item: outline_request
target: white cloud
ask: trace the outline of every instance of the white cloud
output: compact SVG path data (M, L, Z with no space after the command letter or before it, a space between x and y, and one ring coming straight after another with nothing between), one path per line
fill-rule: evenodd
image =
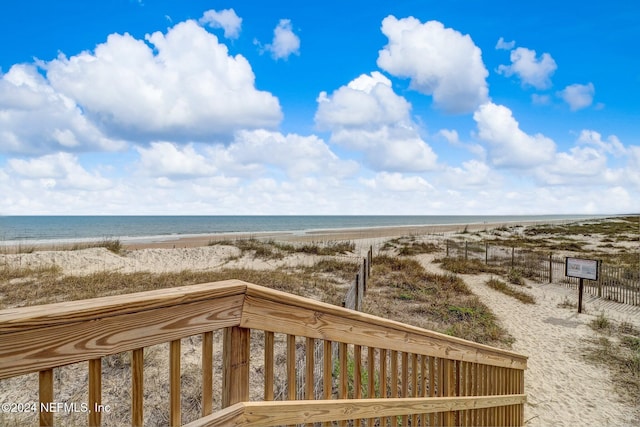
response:
M326 92L321 92L318 98L318 108L315 118L317 124L322 128L346 128L353 127L370 129L383 125L392 125L398 123L409 123L411 106L407 100L395 94L391 86L391 81L379 72L374 72L369 75L363 74L344 86L333 92L329 98Z
M140 167L142 172L149 175L154 176L178 178L185 178L197 176L210 176L215 173L215 169L210 162L202 155L196 152L192 144L181 147L169 142L152 142L148 148L142 147L136 148L140 156Z
M472 111L488 100L488 88L486 80L488 73L482 60L481 51L474 43L470 37L450 28L445 28L443 24L437 21L430 21L423 24L413 17L404 18L399 20L393 16L388 16L382 22L382 33L388 37L389 42L379 53L377 63L379 67L395 76L411 78L411 88L428 95L432 95L435 106L451 113L463 113Z
M203 16L199 20L200 24L205 24L212 28L222 28L224 31L224 37L228 39L238 39L241 30L242 18L238 17L234 9L226 9L218 11L212 9L204 12Z
M523 47L519 47L511 51L510 59L512 63L511 65L499 65L498 72L508 77L513 75L517 75L524 85L530 85L537 89L547 89L552 85L550 78L557 68L555 61L547 52L537 59L535 50L531 50Z
M485 163L478 160L470 160L462 163L461 167L447 167L441 177L442 185L451 188L462 189L466 188L487 189L490 187L496 187L501 181L500 176Z
M226 147L224 157L227 165L234 164L261 168L267 165L274 166L285 171L289 176L297 179L306 176L316 175L342 177L354 174L358 167L355 162L342 160L331 151L327 144L315 135L305 136L294 134L284 135L278 132L263 130L241 131L236 134L233 143Z
M400 173L394 173L382 172L377 174L371 179L362 179L363 184L375 190L381 190L393 192L427 192L433 190L433 186L420 176L407 176Z
M569 105L571 110L574 111L588 107L593 104L593 97L595 93L595 89L593 83L589 83L585 85L577 84L569 85L557 94Z
M478 137L488 144L488 155L492 164L499 167L518 168L531 168L550 161L554 157L556 145L553 141L541 134L529 135L520 129L519 124L513 116L511 110L504 106L491 103L485 103L472 115L478 126Z
M265 49L270 52L273 58L277 60L280 59L287 59L292 54L299 55L300 39L293 31L291 21L288 19L281 19L274 30L274 36L272 42L266 45Z
M108 132L138 140L209 140L221 135L228 135L240 128L272 127L278 124L282 117L278 99L269 93L257 90L254 85L255 78L250 65L242 55L229 56L227 47L193 21L186 21L176 25L165 34L158 32L145 37L150 45L129 35L110 34L106 42L97 46L94 53L86 52L67 58L63 56L47 64L47 75L53 87L78 103L94 121L101 123Z
M391 87L391 82L380 73L374 72L369 75L362 75L328 95L323 91L318 98L318 108L315 119L319 128L332 131L330 142L363 153L366 166L378 171L413 172L435 169L437 157L429 145L424 142L410 116L411 105L402 97L395 94Z
M68 153L60 153L56 154L51 154L27 160L19 159L9 159L8 164L9 169L20 177L30 180L35 180L41 185L47 188L91 190L92 191L105 190L111 186L110 181L96 173L89 173L79 162L77 157Z
M515 41L506 42L503 37L500 37L495 47L496 49L501 50L512 50L515 46Z
M54 90L33 65L13 65L8 72L0 77L0 152L18 154L41 154L54 152L59 150L68 151L111 151L120 150L126 147L126 143L120 139L108 137L88 120L74 100Z
M604 152L619 156L626 154L627 152L624 146L616 135L610 135L604 142L600 133L592 130L582 130L579 136L578 141L579 144L591 145L596 147L600 150Z

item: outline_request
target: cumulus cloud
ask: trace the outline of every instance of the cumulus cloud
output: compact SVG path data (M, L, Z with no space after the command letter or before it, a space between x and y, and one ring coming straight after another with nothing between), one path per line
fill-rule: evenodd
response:
M209 176L215 173L215 169L209 160L202 155L196 152L192 144L182 147L177 146L169 142L152 142L149 147L137 147L136 149L140 156L140 167L143 172L152 176L157 176L177 178L186 178L198 176Z
M424 171L433 169L436 165L436 155L428 144L424 142L410 116L411 105L402 97L398 96L392 89L390 80L376 71L368 75L362 75L328 95L323 91L318 98L318 108L315 119L319 128L332 131L331 142L362 153L367 166L379 171Z
M24 154L37 155L54 152L59 150L76 152L87 151L111 151L120 150L126 147L126 143L120 139L108 137L84 116L80 107L74 100L54 90L33 65L13 65L6 74L0 76L0 152L12 154Z
M373 128L383 125L392 125L398 123L409 123L411 106L408 101L394 92L390 80L379 72L373 72L369 75L363 74L344 86L333 92L330 97L325 91L321 92L318 98L318 108L315 119L317 124L322 128L347 128L351 127L362 128Z
M194 21L186 21L176 25L165 34L158 32L145 36L146 42L127 35L111 34L106 42L97 46L94 53L86 52L67 58L62 56L46 65L47 77L55 89L78 103L93 120L100 123L107 132L139 140L208 140L217 136L230 134L240 128L272 127L280 122L282 115L278 99L269 93L255 89L255 78L249 62L242 55L230 56L226 47Z
M485 103L472 115L478 126L478 137L488 144L488 155L492 164L499 167L516 168L531 168L550 161L554 157L556 146L552 140L541 134L529 135L520 129L519 124L513 116L511 110L504 106L491 103Z
M594 146L601 151L607 153L619 156L627 154L627 150L616 135L611 135L604 141L600 133L593 130L582 130L577 141L581 144Z
M280 59L287 59L292 54L299 55L300 39L293 31L291 21L288 19L281 19L276 27L275 26L273 39L271 43L265 46L265 50L271 52L272 57L277 60Z
M501 50L512 50L515 46L515 41L506 42L503 37L500 37L495 47L496 49Z
M592 105L595 92L594 86L591 82L585 85L577 84L569 85L557 94L567 103L572 111L576 111Z
M110 181L97 173L90 173L80 164L77 157L69 153L58 153L56 154L51 154L27 160L19 159L9 159L8 164L9 169L15 174L25 179L38 181L44 188L74 189L95 191L107 189L111 186Z
M373 189L394 192L427 192L433 190L433 186L421 176L409 176L399 173L380 172L371 179L362 179L363 184Z
M557 68L555 60L546 52L539 59L536 55L536 51L521 47L519 47L511 51L510 57L511 65L499 65L498 72L508 77L515 75L520 79L523 85L528 85L538 89L546 89L552 86L550 78Z
M241 30L242 18L238 17L234 9L226 9L218 11L212 9L205 12L199 21L202 24L207 25L212 28L220 28L224 30L224 37L230 39L238 39Z
M488 72L482 60L481 51L474 43L470 37L450 28L445 28L443 24L437 21L422 23L414 17L399 19L389 15L382 22L382 32L389 39L388 43L379 53L377 63L379 67L395 76L410 78L412 88L422 93L433 96L434 105L449 113L464 113L473 111L481 104L488 100L488 88L486 80Z
M225 151L224 158L231 163L250 166L255 165L259 167L266 165L274 166L287 172L290 177L297 178L314 175L327 175L339 177L345 177L356 172L358 166L355 162L342 160L335 154L323 140L314 135L305 136L262 130L240 131L236 134L233 142Z

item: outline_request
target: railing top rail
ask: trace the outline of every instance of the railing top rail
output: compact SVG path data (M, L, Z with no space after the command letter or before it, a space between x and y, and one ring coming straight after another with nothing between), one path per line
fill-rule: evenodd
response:
M236 295L245 295L248 283L238 280L226 280L217 282L183 286L110 296L25 307L19 307L0 310L0 335L14 332L25 331L36 328L56 326L83 321L88 321L126 314L139 312L166 307L214 299Z
M479 344L386 319L274 290L237 280L218 282L92 299L4 310L0 311L0 379L161 343L224 327L235 326L388 349L451 359L519 369L525 369L527 357L513 352Z

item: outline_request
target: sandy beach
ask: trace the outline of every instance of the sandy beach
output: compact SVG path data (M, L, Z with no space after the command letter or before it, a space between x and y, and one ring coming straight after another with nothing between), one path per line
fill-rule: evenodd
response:
M526 280L527 291L535 297L537 304L531 305L523 304L486 286L489 274L462 275L463 280L498 317L502 325L515 339L513 350L530 357L524 385L528 396L525 415L526 426L630 426L640 424L640 408L622 403L616 394L610 372L605 368L587 362L583 356L589 339L593 339L594 331L587 325L602 313L612 320L629 323L640 330L640 307L620 304L591 297L585 299L585 313L578 315L574 309L560 307L562 302L576 302L576 292L556 284L543 284ZM104 248L93 248L71 251L37 251L26 254L0 254L0 265L18 265L26 267L53 265L59 266L65 274L85 274L98 271L137 272L141 271L158 272L190 270L211 270L223 267L263 269L270 269L285 265L303 265L313 263L314 255L296 254L275 260L261 260L254 257L240 257L240 249L224 245L208 245L211 241L256 237L255 235L241 235L233 234L184 238L180 240L127 245L121 254L115 254ZM336 230L300 235L289 233L271 233L260 235L260 239L301 242L326 242L348 240L355 242L356 248L351 256L356 260L371 245L376 253L386 240L395 237L413 235L424 241L439 243L462 230L484 232L503 224L474 224L422 227L396 227L350 230ZM442 253L420 255L416 257L428 271L442 272L439 265L432 261Z

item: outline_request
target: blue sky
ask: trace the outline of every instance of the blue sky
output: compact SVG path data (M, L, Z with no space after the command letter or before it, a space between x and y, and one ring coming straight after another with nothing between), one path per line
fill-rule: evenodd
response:
M0 23L0 214L518 214L619 213L640 211L640 61L638 51L640 8L634 1L582 2L579 8L566 2L538 1L535 5L501 1L315 1L297 2L128 0L47 2L26 0L4 3Z

